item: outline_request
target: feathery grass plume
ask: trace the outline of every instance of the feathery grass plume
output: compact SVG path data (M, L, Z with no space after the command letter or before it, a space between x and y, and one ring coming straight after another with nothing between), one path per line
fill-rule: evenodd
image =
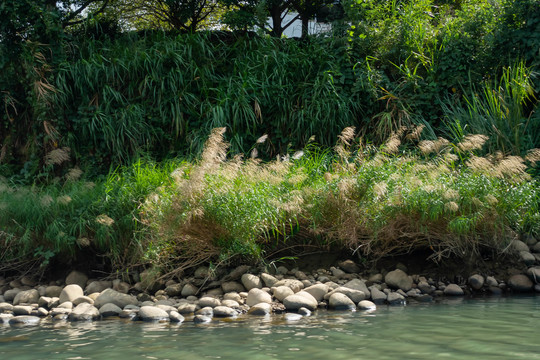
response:
M87 237L80 237L82 238L77 238L76 243L81 247L86 247L90 246L91 242Z
M463 152L464 152L481 149L486 142L489 138L488 136L480 134L471 134L473 135L468 135L464 137L464 138L461 142L457 144L457 147Z
M114 220L107 215L105 214L101 214L96 217L96 222L102 225L110 227L111 226L114 224Z
M328 182L328 183L333 181L334 179L333 175L329 172L325 172L323 178L324 176L325 181Z
M497 205L499 201L498 200L496 197L491 194L487 194L485 197L485 201L491 206L493 206Z
M73 168L69 170L65 176L66 180L69 181L75 181L79 180L83 172L78 168Z
M387 194L387 183L383 182L378 182L373 185L373 191L376 196L377 199L381 199L383 197Z
M425 129L425 125L423 124L421 124L412 129L412 131L406 136L406 140L419 140L423 130Z
M253 148L250 154L250 158L253 159L257 158L258 156L258 150L255 148Z
M398 151L401 144L400 136L399 133L393 133L389 138L384 144L382 147L382 151L383 151L389 154L396 154Z
M506 177L521 181L530 179L530 175L526 173L527 166L524 164L524 159L519 156L508 156L500 161L496 166L496 174L501 177Z
M54 201L54 200L51 196L47 194L47 195L42 196L40 199L40 205L45 208L49 207Z
M268 137L267 133L266 135L265 133L264 135L258 138L256 142L256 144L261 144L265 142L266 142L266 141Z
M351 126L343 129L340 135L338 135L338 140L334 148L335 151L342 161L346 161L346 159L350 156L350 152L348 148L351 144L352 140L354 139L355 133L355 126Z
M531 162L535 163L540 161L540 149L536 148L528 151L526 156L525 157L526 160Z
M445 205L444 206L447 211L455 213L456 212L459 210L459 206L456 202L452 201L451 202L445 203Z
M481 200L476 197L472 197L471 200L472 204L478 208L484 207L482 206L484 205Z
M447 189L442 193L442 197L446 200L459 200L460 198L460 196L459 191L452 189Z
M96 185L95 184L94 182L85 182L84 185L85 188L89 190L90 190L94 189Z
M466 165L472 170L476 172L485 173L489 173L493 174L496 170L496 169L493 163L486 158L484 157L480 157L472 155L471 155L469 159L467 160Z
M69 161L70 157L70 148L68 147L62 147L64 148L55 149L49 152L45 157L45 164L48 165L59 165L66 161Z
M300 150L298 151L296 151L291 158L294 160L298 160L304 155L304 151Z
M444 163L449 165L459 160L459 158L457 155L450 152L446 152L443 157L443 159Z
M421 151L424 155L429 155L430 153L434 153L438 154L439 153L447 147L450 143L449 141L443 138L440 137L436 140L424 140L420 142L418 146Z
M58 204L65 205L69 204L72 200L72 198L68 195L63 195L58 197L57 197L56 201Z

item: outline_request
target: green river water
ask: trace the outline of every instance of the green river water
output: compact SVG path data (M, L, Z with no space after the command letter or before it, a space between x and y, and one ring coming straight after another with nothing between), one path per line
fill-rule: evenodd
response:
M286 321L284 316L276 315L266 318L242 316L234 320L217 320L208 324L197 325L187 320L180 325L158 324L112 320L89 323L58 323L46 322L38 327L24 327L0 326L0 359L19 360L26 359L194 359L293 359L297 360L336 359L540 359L540 296L475 299L452 299L434 303L402 306L379 306L375 312L346 312L320 311L296 321Z

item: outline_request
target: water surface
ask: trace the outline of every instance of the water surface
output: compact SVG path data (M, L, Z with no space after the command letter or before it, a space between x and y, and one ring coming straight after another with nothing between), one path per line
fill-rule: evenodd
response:
M194 359L310 359L497 359L540 359L540 297L509 297L466 300L446 300L439 303L410 305L398 307L379 306L375 312L344 312L322 311L293 322L288 322L280 314L265 318L244 316L232 321L217 320L209 324L197 325L188 321L179 325L155 324L114 320L89 323L46 323L39 327L18 328L0 325L0 359L20 360L33 359Z

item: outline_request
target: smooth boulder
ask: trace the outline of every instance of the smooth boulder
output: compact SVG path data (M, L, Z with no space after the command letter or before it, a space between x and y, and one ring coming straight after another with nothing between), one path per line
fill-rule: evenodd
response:
M60 304L67 302L71 302L76 299L85 295L83 290L79 285L75 284L70 284L72 285L68 285L63 288L61 294L60 292L59 300Z
M318 305L317 301L312 295L304 291L300 291L296 293L287 297L282 301L286 309L295 311L303 307L304 307L312 311L316 309Z
M141 307L138 314L141 320L146 321L169 321L170 319L168 313L164 310L161 309L157 307L149 306L145 306Z
M399 269L394 270L385 275L385 283L390 287L394 289L400 289L406 292L410 290L412 287L413 282L411 278L403 271Z
M103 291L97 298L94 303L94 306L98 308L108 303L112 303L123 309L126 305L137 305L138 303L136 297L127 294L121 293L109 288Z

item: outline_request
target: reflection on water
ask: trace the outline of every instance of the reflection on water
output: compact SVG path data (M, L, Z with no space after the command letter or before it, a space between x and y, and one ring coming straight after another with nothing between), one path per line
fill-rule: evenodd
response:
M107 359L111 358L134 359L231 359L340 359L363 358L388 359L419 359L448 358L471 359L540 359L540 343L537 338L540 327L540 297L514 297L469 300L454 299L435 304L423 304L395 307L380 306L375 312L331 312L321 311L312 316L290 321L283 315L268 317L242 317L232 320L218 320L211 323L197 325L188 321L182 324L144 323L113 320L90 323L58 323L46 322L40 327L18 328L0 325L0 359Z

